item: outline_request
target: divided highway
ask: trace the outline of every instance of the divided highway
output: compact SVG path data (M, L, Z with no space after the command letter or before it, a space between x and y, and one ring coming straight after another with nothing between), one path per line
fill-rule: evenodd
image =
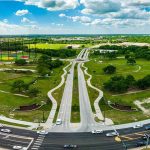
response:
M72 61L72 64L70 69L68 72L65 83L64 91L63 95L57 118L63 122L59 125L55 125L49 129L49 133L45 135L40 135L33 131L26 130L7 127L2 127L10 129L13 132L9 134L5 134L0 131L0 147L3 149L12 149L14 145L17 145L25 147L30 150L60 150L64 149L64 145L69 144L77 145L77 150L124 150L130 148L135 148L137 143L145 133L150 134L150 132L145 130L145 126L137 129L127 127L126 129L119 129L114 126L106 126L101 123L97 123L94 119L94 115L92 111L85 78L83 72L81 68L82 64L88 60L89 49L83 49L79 54L76 59ZM72 96L73 90L74 68L78 62L78 69L77 67L78 75L78 79L80 111L80 115L81 121L78 125L78 127L73 130L71 120ZM116 129L119 134L118 138L114 137L106 137L106 133L114 132ZM99 129L107 130L100 134L92 134L91 131L95 129ZM116 141L120 138L120 141Z

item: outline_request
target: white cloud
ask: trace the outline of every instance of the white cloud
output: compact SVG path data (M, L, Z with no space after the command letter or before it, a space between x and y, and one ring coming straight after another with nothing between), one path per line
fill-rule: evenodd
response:
M112 12L116 12L120 10L121 8L121 3L117 0L82 0L79 2L85 6L85 7L81 12L84 14L103 14Z
M113 15L111 17L123 19L142 19L142 20L150 18L150 12L148 12L144 10L142 10L138 8L125 8L127 9L123 9L122 11L115 13L110 14Z
M8 23L8 19L4 19L3 21L4 23Z
M64 14L59 14L59 17L66 17L66 15Z
M64 17L68 19L70 19L74 22L79 22L86 25L90 23L92 22L90 21L92 21L90 17L84 16L68 16L65 14L60 14L59 17L63 18Z
M23 10L19 10L15 13L17 17L18 16L23 16L29 13L29 11L24 9Z
M63 24L52 23L52 25L62 27L65 25Z
M44 8L48 10L49 11L65 10L68 9L75 9L78 5L79 4L78 0L19 0L25 3L27 5L34 5L40 8Z
M28 23L33 24L37 22L32 21L29 19L25 17L24 16L21 20L22 23Z

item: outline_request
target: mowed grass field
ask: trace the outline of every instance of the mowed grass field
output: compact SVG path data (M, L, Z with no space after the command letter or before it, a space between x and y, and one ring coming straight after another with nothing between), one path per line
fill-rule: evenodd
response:
M45 103L48 99L47 95L48 91L55 87L59 84L61 80L61 76L63 73L63 72L62 68L68 64L68 62L64 62L64 65L59 68L54 69L53 72L49 78L41 78L37 80L37 82L33 85L31 86L35 87L39 88L39 89L41 92L38 97L34 98L24 97L14 95L14 93L12 93L11 86L14 81L19 79L20 80L24 80L26 84L32 81L39 75L35 74L37 73L29 75L12 73L0 72L0 114L10 117L12 116L17 119L22 120L30 121L34 122L38 122L43 120L43 111L46 120L48 116L52 106L51 101L46 105L37 110L31 111L24 112L26 111L20 112L12 111L22 105L30 105L36 103L41 104L41 101L45 101ZM63 89L62 89L57 92L59 92L57 97L59 100L62 94L63 90ZM4 93L1 91L9 92L11 93ZM9 65L5 65L5 67L10 67ZM21 68L25 68L27 67L23 67Z
M37 43L39 44L36 44L36 48L41 49L52 49L59 50L67 47L68 44L52 44L44 43L46 44L41 43ZM30 48L35 48L35 44L30 44ZM28 46L29 48L29 45Z
M125 59L107 60L102 60L98 58L92 58L90 62L85 63L85 66L89 68L88 71L92 76L93 74L92 83L93 85L104 91L104 95L107 100L114 102L118 102L126 105L130 105L134 107L136 107L133 102L136 100L143 100L150 97L150 90L141 91L137 93L129 94L124 93L123 95L119 95L106 91L103 87L103 83L107 82L112 76L117 75L121 75L125 76L129 74L133 75L136 78L134 79L138 79L142 78L147 75L150 74L149 69L150 71L150 61L142 60L137 60L137 64L134 66L129 65L127 64ZM116 124L130 122L138 120L142 120L145 119L150 118L150 116L144 115L143 112L139 111L140 112L124 112L118 111L108 107L105 109L106 106L102 105L102 110L105 111L106 117L111 118ZM103 72L103 68L107 66L107 65L111 64L113 65L117 68L117 72L113 75L105 75ZM98 95L98 93L94 92L94 90L90 88L88 88L91 101L92 105L94 102L94 101ZM103 108L104 106L104 110Z

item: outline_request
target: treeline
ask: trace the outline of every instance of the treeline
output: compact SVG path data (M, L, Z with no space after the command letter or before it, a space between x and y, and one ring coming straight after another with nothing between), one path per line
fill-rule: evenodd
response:
M66 49L57 50L47 49L42 50L44 49L36 49L35 52L38 53L45 54L52 57L57 57L64 58L76 56L77 53L76 50Z
M4 43L0 43L0 50L5 51L23 51L28 52L39 53L48 55L52 57L57 57L64 58L76 56L77 52L76 54L76 50L72 49L62 49L58 51L57 50L49 49L40 49L36 48L36 45L35 48L31 48L31 49L27 46L22 44L22 42L2 42Z
M16 50L23 51L28 50L28 47L27 46L22 44L22 42L4 42L0 43L0 50L7 51L18 51Z
M37 69L38 73L42 76L46 76L47 74L47 76L51 75L52 70L55 68L57 68L63 65L63 62L58 59L56 60L52 60L50 56L48 55L42 55L38 60L37 65Z
M141 79L137 80L135 80L135 78L131 75L127 75L126 77L119 75L121 76L115 76L111 77L111 78L108 82L104 83L104 88L109 91L111 92L120 93L127 92L129 88L130 89L137 89L144 90L150 88L150 75L148 75Z
M114 51L115 55L126 55L132 53L133 53L135 58L143 58L149 60L150 60L150 50L148 46L140 46L142 47L138 46L126 46L125 48L125 46L109 45L104 45L106 46L102 46L98 47L101 49L110 50L117 50L119 51L115 52ZM104 54L99 54L102 55L106 55ZM93 53L96 54L98 53Z

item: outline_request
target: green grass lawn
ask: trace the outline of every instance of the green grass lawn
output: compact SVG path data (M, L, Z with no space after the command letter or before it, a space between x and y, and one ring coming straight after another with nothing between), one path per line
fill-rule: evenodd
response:
M147 75L150 74L149 69L150 71L150 61L142 60L137 60L137 65L133 66L127 65L125 59L109 60L102 60L98 58L92 58L90 62L85 63L85 66L89 68L88 73L91 73L89 74L93 75L92 82L93 85L103 90L104 91L104 95L106 99L113 102L117 102L133 106L133 107L137 107L132 103L136 100L142 100L150 97L150 90L143 91L138 93L130 94L119 95L113 96L116 94L112 93L111 93L103 89L103 83L109 80L113 75L106 75L104 74L102 69L108 65L111 64L117 67L117 71L115 75L123 75L125 76L129 74L133 75L136 79L138 79L142 78ZM141 120L145 119L150 118L150 116L148 116L144 115L141 111L137 112L127 113L129 112L123 112L112 109L107 109L106 111L106 115L107 117L112 119L116 124L122 123L131 122L135 120ZM89 94L92 105L94 104L94 101L98 95L98 93L94 92L95 91L89 88L88 87L89 93ZM140 69L137 73L136 71L138 70L139 66L141 66L141 71ZM103 61L102 63L99 61Z
M0 90L11 92L8 94L0 92L0 114L2 114L8 117L10 117L10 113L13 114L14 114L14 118L21 120L31 121L34 122L38 122L43 120L43 111L44 113L44 119L45 121L48 116L52 106L51 101L46 105L37 110L24 112L13 112L14 109L20 107L18 106L26 105L30 105L34 103L38 103L41 104L41 101L46 101L48 100L47 95L48 91L55 87L59 84L61 80L61 76L63 73L63 72L62 68L68 64L68 62L64 62L64 65L59 68L54 69L53 72L49 78L41 78L37 80L36 84L32 85L33 86L39 88L41 92L37 98L29 98L17 96L13 95L12 91L11 90L11 85L16 79L20 79L25 81L26 83L30 82L35 79L36 76L37 78L37 74L25 75L27 74L20 74L12 73L0 72L0 83ZM63 91L60 87L59 91L57 91L58 96L61 97ZM60 98L58 98L58 102L60 102Z
M37 45L36 43L36 48L41 49L52 49L59 50L64 48L69 44L48 44L44 43L46 44L41 43L41 45L39 42ZM35 45L34 44L30 44L30 48L35 48ZM28 44L28 46L29 46L29 45Z

